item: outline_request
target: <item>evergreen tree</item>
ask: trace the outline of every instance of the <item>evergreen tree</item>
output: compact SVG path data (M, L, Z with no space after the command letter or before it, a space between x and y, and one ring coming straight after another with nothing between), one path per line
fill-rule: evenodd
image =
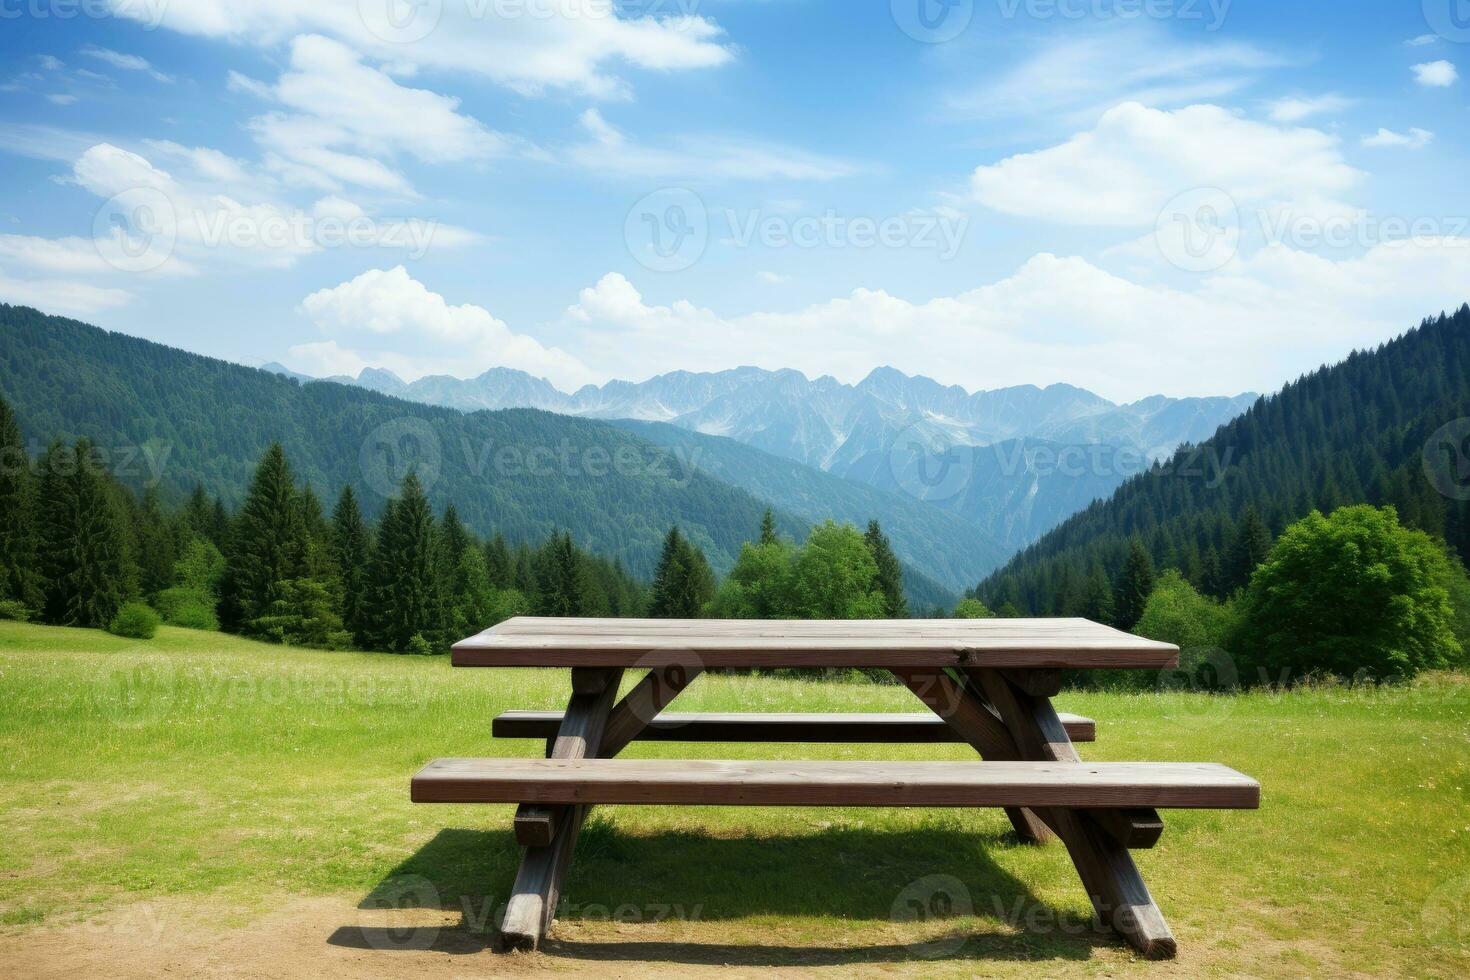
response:
M131 521L132 539L132 553L138 569L140 590L144 596L151 597L171 585L177 554L174 536L163 513L155 487L145 491L141 501L132 507Z
M695 547L674 526L667 534L652 588L648 615L657 618L699 618L714 594L714 579L703 553Z
M1123 630L1131 630L1142 615L1154 587L1155 576L1152 560L1141 541L1135 538L1130 541L1128 556L1119 582L1114 609L1114 625Z
M901 565L877 519L868 523L865 540L877 566L876 585L884 596L885 614L888 619L908 619L907 601L905 597Z
M411 472L404 478L398 499L390 503L381 521L372 566L372 586L375 610L374 640L377 648L399 652L436 648L445 642L444 608L437 565L437 532L432 512L416 474Z
M761 523L759 539L758 543L762 545L768 545L777 543L779 539L772 510L768 508L764 512Z
M108 480L85 439L70 450L56 442L45 455L41 489L41 564L44 617L53 624L105 628L130 594L124 535Z
M1226 593L1230 594L1246 586L1256 568L1268 558L1272 544L1272 535L1253 507L1247 507L1243 514L1230 546L1226 574Z
M30 459L24 447L17 420L6 402L0 398L0 600L13 600L32 607L40 600L36 587L36 523L34 490Z
M586 615L586 583L581 558L568 533L553 534L544 552L540 564L536 605L538 616L574 617Z
M1105 625L1111 625L1113 621L1113 591L1107 576L1100 566L1094 566L1088 578L1087 584L1079 614L1084 618Z
M515 577L514 560L503 536L497 532L485 548L486 572L492 587L502 591L515 587Z
M307 553L306 533L289 464L280 444L272 444L257 468L231 536L222 608L226 625L250 632L250 621L265 614L277 597L281 583L302 577Z
M343 488L333 512L331 537L334 558L342 588L341 615L343 626L358 645L366 645L368 637L369 567L371 548L369 536L354 492L350 484Z

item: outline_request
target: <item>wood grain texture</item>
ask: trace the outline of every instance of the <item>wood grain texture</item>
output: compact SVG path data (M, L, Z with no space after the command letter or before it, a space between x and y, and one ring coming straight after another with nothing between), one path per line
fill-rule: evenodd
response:
M586 812L586 806L569 806L547 809L532 806L543 801L531 795L506 802L521 802L517 815L517 831L524 824L528 833L549 835L548 844L526 847L501 924L502 941L510 948L534 950L549 927L556 908L561 883L571 858ZM622 675L621 669L607 670L601 679L584 674L574 681L574 689L548 760L534 760L549 764L572 764L598 753Z
M1165 668L1177 665L1178 648L1079 619L796 621L570 619L516 617L454 645L451 661L457 666L632 667L647 663L650 657L674 657L702 667L874 667L909 666L955 667L969 665L1024 669L1099 668Z
M958 743L967 741L943 719L932 713L689 713L661 712L636 738L642 741L760 743L864 744L893 744ZM514 710L502 713L492 721L493 738L525 739L555 736L563 712ZM1060 718L1072 742L1090 742L1096 739L1096 723L1091 719L1072 714L1060 714Z
M495 803L522 800L567 804L882 806L1017 806L1083 808L1255 808L1260 797L1257 782L1220 764L1199 763L913 762L792 761L481 759L450 758L432 761L412 779L412 800L427 803Z
M903 683L938 717L946 723L987 761L1018 761L1020 757L1016 744L996 713L942 669L893 667L891 671ZM1040 817L1026 808L1007 807L1005 811L1019 838L1025 842L1039 844L1047 842L1053 835Z
M1089 810L1086 816L1095 822L1113 839L1128 849L1150 849L1158 843L1164 829L1162 820L1157 811L1150 809L1130 809L1126 810Z
M1171 930L1138 871L1128 849L1082 809L1054 806L1036 810L1063 841L1100 920L1107 923L1147 959L1172 959L1177 953L1177 944ZM969 678L988 695L1012 733L1024 758L1053 763L1079 771L1100 765L1081 762L1048 698L1032 696L1014 686L1002 673L990 670L969 671ZM1248 809L1259 805L1259 785L1240 775L1247 783ZM1138 800L1120 805L1118 809L1153 807L1158 805Z

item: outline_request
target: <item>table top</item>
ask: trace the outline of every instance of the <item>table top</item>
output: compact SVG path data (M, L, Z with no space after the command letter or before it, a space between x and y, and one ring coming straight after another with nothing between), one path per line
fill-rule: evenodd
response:
M1162 669L1178 665L1178 647L1142 638L1083 619L805 620L697 620L516 617L453 645L452 664L471 667L633 667L678 664L699 667L898 667L902 666L1107 669L1120 668Z

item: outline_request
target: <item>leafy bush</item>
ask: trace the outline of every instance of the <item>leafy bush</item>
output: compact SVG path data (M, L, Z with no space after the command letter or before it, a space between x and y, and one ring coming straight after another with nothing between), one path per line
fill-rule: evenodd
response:
M1161 574L1144 607L1143 612L1133 630L1137 635L1179 646L1182 650L1223 647L1228 642L1231 625L1230 608L1198 593L1176 569L1169 569Z
M108 631L119 636L140 639L150 639L154 637L160 622L160 617L152 608L143 603L134 601L125 603L118 611L108 627Z
M1454 633L1455 613L1445 584L1452 570L1441 546L1426 534L1400 525L1395 509L1361 505L1340 508L1327 517L1316 511L1287 528L1265 562L1255 571L1243 599L1236 643L1257 679L1296 680L1321 673L1350 678L1364 674L1379 679L1407 678L1421 670L1443 666L1461 657L1462 648Z
M24 603L14 600L0 600L0 620L12 620L22 622L28 621L31 613Z
M979 600L974 598L964 598L954 608L954 618L963 619L980 619L993 618L995 614Z
M219 630L219 625L216 613L216 599L212 594L198 589L184 586L177 586L162 591L155 597L154 604L164 622L170 625L203 630Z

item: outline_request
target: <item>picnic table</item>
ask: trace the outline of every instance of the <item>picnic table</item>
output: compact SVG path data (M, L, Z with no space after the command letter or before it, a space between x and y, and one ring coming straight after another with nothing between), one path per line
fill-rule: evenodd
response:
M1051 703L1068 669L1165 669L1177 665L1179 649L1080 619L824 621L626 620L516 617L453 646L452 663L461 667L570 668L570 696L565 712L513 711L493 720L495 737L547 739L546 758L438 759L412 778L412 800L427 803L517 803L514 830L525 850L500 929L507 947L534 949L550 927L578 835L591 805L609 804L1003 807L1021 840L1038 844L1060 838L1100 919L1149 959L1174 957L1176 940L1139 874L1129 850L1153 846L1162 832L1159 808L1257 808L1260 785L1232 769L1213 763L1082 763L1074 745L1096 737L1094 721L1056 712ZM889 671L930 710L917 714L678 714L664 709L704 671L715 668L878 668ZM614 758L634 740L648 741L968 743L981 760L925 762L636 760ZM643 672L621 700L617 696L626 670Z

